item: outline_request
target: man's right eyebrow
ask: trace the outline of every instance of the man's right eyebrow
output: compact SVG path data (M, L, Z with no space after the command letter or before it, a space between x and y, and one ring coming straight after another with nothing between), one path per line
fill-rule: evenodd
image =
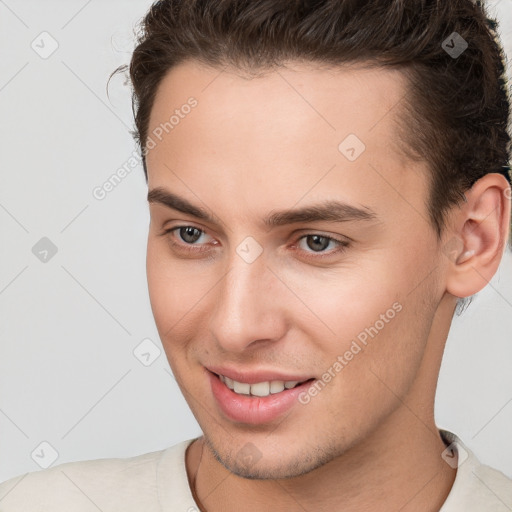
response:
M169 191L168 191L161 187L156 187L148 192L147 199L149 203L154 203L163 205L167 207L195 217L201 220L206 221L214 224L217 220L204 209L194 205L185 199L178 196Z

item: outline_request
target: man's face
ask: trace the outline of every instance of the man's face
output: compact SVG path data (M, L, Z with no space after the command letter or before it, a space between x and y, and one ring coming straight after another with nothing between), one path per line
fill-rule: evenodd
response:
M189 61L171 70L160 85L152 111L148 135L157 143L147 154L149 192L161 188L207 213L204 219L152 200L147 259L149 291L156 324L172 370L213 452L226 467L243 476L278 478L302 474L332 459L385 428L407 401L409 407L423 407L433 399L435 367L425 372L425 348L438 307L444 293L438 243L427 216L427 165L407 162L396 149L397 119L406 84L398 71L345 68L331 71L296 65L249 80L227 71L220 72ZM332 203L321 218L274 216L272 225L264 221L278 212L324 206L331 201L347 205L336 208ZM423 385L424 403L411 403L413 392ZM308 381L288 390L281 381ZM240 383L223 382L218 374L229 376Z

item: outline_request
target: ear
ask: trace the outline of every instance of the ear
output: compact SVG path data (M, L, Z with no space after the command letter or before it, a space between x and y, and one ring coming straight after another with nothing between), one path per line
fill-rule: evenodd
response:
M504 176L496 173L489 173L477 181L465 195L466 201L459 210L455 210L451 221L450 238L444 246L444 252L450 254L449 259L446 286L447 291L457 297L468 297L480 291L491 279L497 270L506 247L510 229L511 201L510 186Z

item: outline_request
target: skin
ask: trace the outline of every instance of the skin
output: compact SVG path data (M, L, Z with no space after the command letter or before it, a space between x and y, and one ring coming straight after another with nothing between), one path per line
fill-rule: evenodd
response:
M440 364L457 298L469 296L481 290L496 271L506 243L510 213L506 179L494 173L479 180L466 196L468 201L450 211L441 241L437 237L427 215L428 164L407 161L395 144L399 106L407 89L404 77L397 71L350 66L331 70L294 62L255 79L246 79L233 70L216 70L190 60L172 69L160 84L151 113L149 134L192 95L199 104L147 153L149 191L161 187L208 211L215 222L204 221L151 201L147 257L148 286L154 318L173 373L204 434L186 451L187 474L203 511L248 511L333 510L358 511L368 510L437 511L447 497L457 472L440 458L445 447L434 423L434 399ZM224 416L216 404L203 366L229 364L248 369L276 369L320 378L363 330L373 324L397 302L402 308L307 405L298 403L279 420L256 426L237 423ZM268 229L261 220L276 210L303 207L335 199L376 212L377 219L365 221L297 223ZM366 150L352 163L338 149L338 144L351 132L364 142ZM246 263L235 250L250 235L264 250L254 262ZM350 242L342 251L335 242L316 247L308 233ZM250 442L257 462L241 461L236 455ZM180 237L179 226L195 226L197 242Z

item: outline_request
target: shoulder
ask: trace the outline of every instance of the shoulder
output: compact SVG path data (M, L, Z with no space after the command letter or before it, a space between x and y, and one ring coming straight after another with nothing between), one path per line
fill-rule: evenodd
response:
M472 451L454 434L445 431L449 440L454 444L458 457L457 472L454 484L450 493L440 512L455 512L461 510L468 512L510 512L512 508L512 479L500 471L487 465L481 463Z
M471 478L474 489L474 499L482 503L482 506L486 504L493 503L495 508L486 508L487 511L497 511L510 512L512 509L512 479L500 471L478 462L471 468Z
M85 512L103 510L146 511L159 510L158 500L157 477L158 467L162 459L174 459L183 454L187 443L183 442L170 448L127 458L113 458L64 463L45 470L27 473L6 481L0 484L0 512L62 512L72 510L76 512Z

